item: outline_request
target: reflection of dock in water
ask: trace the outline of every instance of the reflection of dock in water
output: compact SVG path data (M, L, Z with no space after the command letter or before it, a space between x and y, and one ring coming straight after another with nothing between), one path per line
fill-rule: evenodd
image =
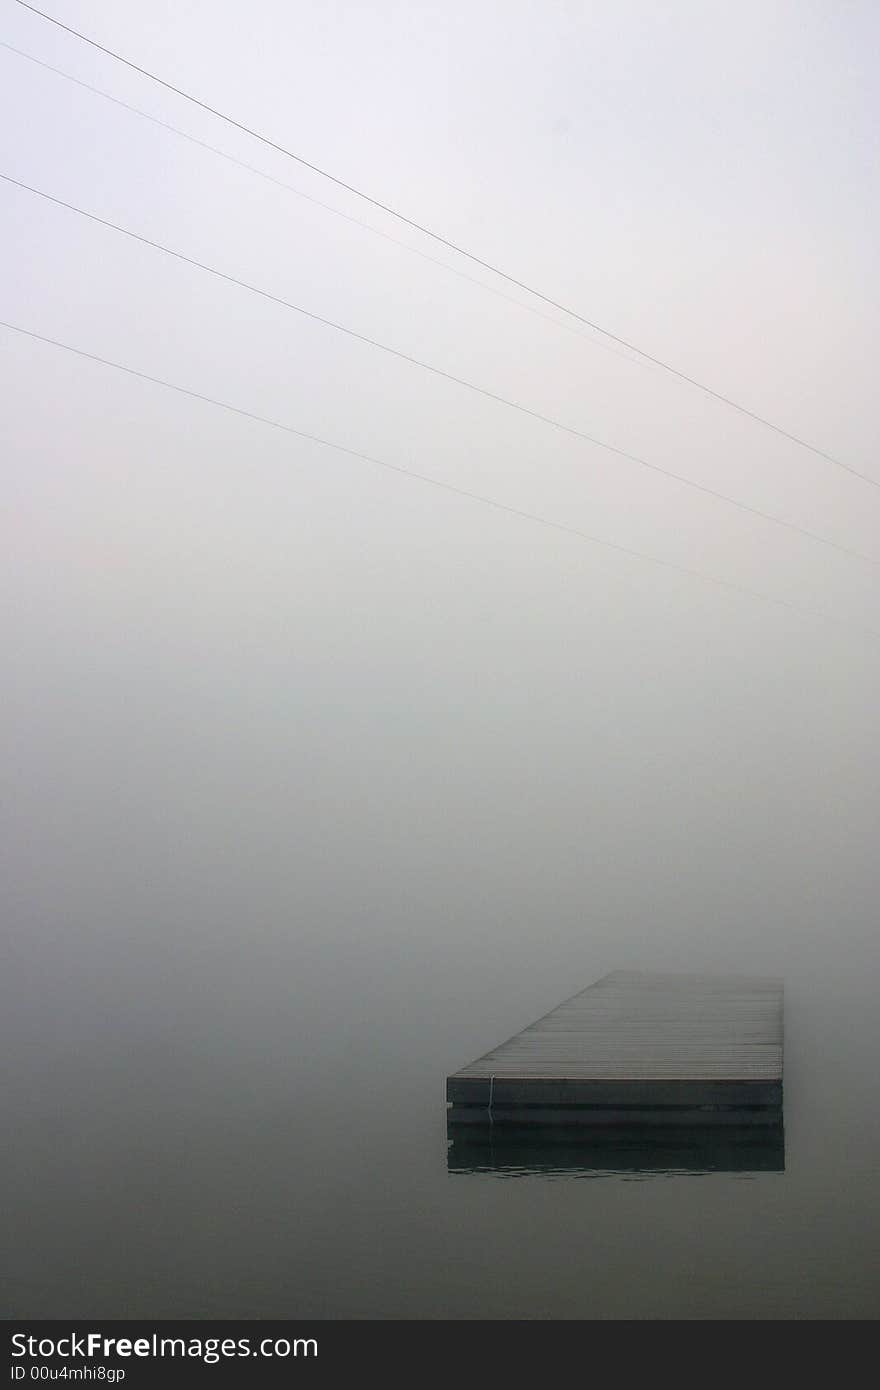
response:
M581 1131L578 1139L569 1131L554 1129L505 1130L502 1137L484 1132L479 1139L455 1137L448 1151L447 1162L449 1173L495 1173L507 1176L560 1173L585 1176L608 1174L731 1173L783 1172L785 1167L784 1129L781 1120L772 1126L714 1126L668 1127L620 1126L596 1132Z
M782 1119L782 987L779 981L739 977L709 977L617 971L603 978L506 1042L447 1078L448 1130L453 1143L449 1161L451 1171L570 1169L605 1171L780 1171L784 1166Z

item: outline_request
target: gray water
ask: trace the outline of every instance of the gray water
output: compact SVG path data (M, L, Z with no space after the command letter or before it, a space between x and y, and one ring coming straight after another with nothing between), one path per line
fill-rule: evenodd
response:
M866 745L868 678L850 652L849 684L811 661L802 639L737 648L753 679L733 684L721 634L702 633L703 666L643 623L640 644L593 655L548 639L541 659L498 626L453 660L429 614L436 641L375 651L350 628L347 646L268 641L239 625L170 652L147 627L125 624L108 596L98 625L47 641L46 621L20 634L10 729L6 905L14 956L3 978L3 1052L9 1087L3 1166L8 1315L39 1317L851 1317L876 1315L879 1267L877 1082L875 773ZM614 1171L618 1164L454 1171L446 1158L444 1076L596 977L617 966L780 973L786 982L785 1171Z

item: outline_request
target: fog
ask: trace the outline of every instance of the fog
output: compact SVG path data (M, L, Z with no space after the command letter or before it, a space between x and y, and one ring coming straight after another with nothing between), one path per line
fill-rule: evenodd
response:
M873 1306L876 1253L861 1233L876 1214L876 980L879 487L728 408L10 2L0 39L290 184L284 189L0 47L1 172L867 558L834 549L609 453L2 182L3 320L528 515L514 515L2 329L4 926L3 1027L13 1125L11 1313L41 1316L523 1316L756 1315L756 1260L776 1315L852 1316ZM871 4L339 4L170 4L52 3L51 14L879 482L876 11ZM443 1077L606 971L617 967L782 974L787 996L787 1172L758 1181L688 1180L622 1185L583 1216L603 1270L558 1288L547 1273L571 1258L571 1209L596 1184L494 1183L445 1173ZM467 1251L452 1268L441 1255L454 1235ZM640 1230L660 1253L645 1275ZM532 1251L510 1244L514 1216Z

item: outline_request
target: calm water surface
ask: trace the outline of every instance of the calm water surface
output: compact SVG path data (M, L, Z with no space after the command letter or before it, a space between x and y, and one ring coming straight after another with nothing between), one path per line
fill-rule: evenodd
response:
M516 967L498 968L491 1004L479 1009L474 979L457 988L448 965L416 954L391 978L380 956L351 940L344 956L297 962L256 924L251 939L194 951L182 945L159 962L148 953L72 955L33 983L46 1005L17 1060L15 1116L4 1176L5 1205L12 1232L7 1312L28 1316L193 1317L848 1317L877 1315L880 1259L877 1188L880 1141L875 1069L880 1033L872 992L857 974L828 978L794 970L788 979L785 1171L683 1171L674 1153L653 1173L612 1153L578 1166L571 1156L522 1157L511 1167L468 1172L448 1160L444 1125L443 1072L525 1020L528 980L509 998ZM546 976L534 987L534 1012L554 999ZM584 979L607 965L584 954Z
M733 606L678 615L666 592L640 587L625 615L590 606L584 574L570 613L559 602L567 557L460 551L420 570L422 592L399 582L395 544L371 567L289 542L290 508L276 522L286 587L276 590L270 566L248 586L259 547L248 541L227 584L224 549L210 571L168 571L130 536L129 570L111 584L88 546L47 574L20 555L4 738L4 917L11 949L1 982L6 1134L2 1163L7 1313L35 1317L847 1317L875 1315L880 1304L880 1012L877 1008L880 790L876 773L876 657L847 633L816 648L793 623ZM613 968L780 975L786 987L785 1171L628 1171L619 1164L462 1171L447 1156L444 1077ZM38 515L60 529L66 512L45 506Z

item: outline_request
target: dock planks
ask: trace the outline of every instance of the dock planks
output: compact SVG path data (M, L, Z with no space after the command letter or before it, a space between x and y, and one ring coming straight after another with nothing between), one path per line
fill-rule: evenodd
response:
M783 1067L783 988L780 980L749 977L647 973L620 969L606 976L447 1079L449 1130L476 1139L481 1126L513 1128L673 1124L772 1125L780 1123Z

